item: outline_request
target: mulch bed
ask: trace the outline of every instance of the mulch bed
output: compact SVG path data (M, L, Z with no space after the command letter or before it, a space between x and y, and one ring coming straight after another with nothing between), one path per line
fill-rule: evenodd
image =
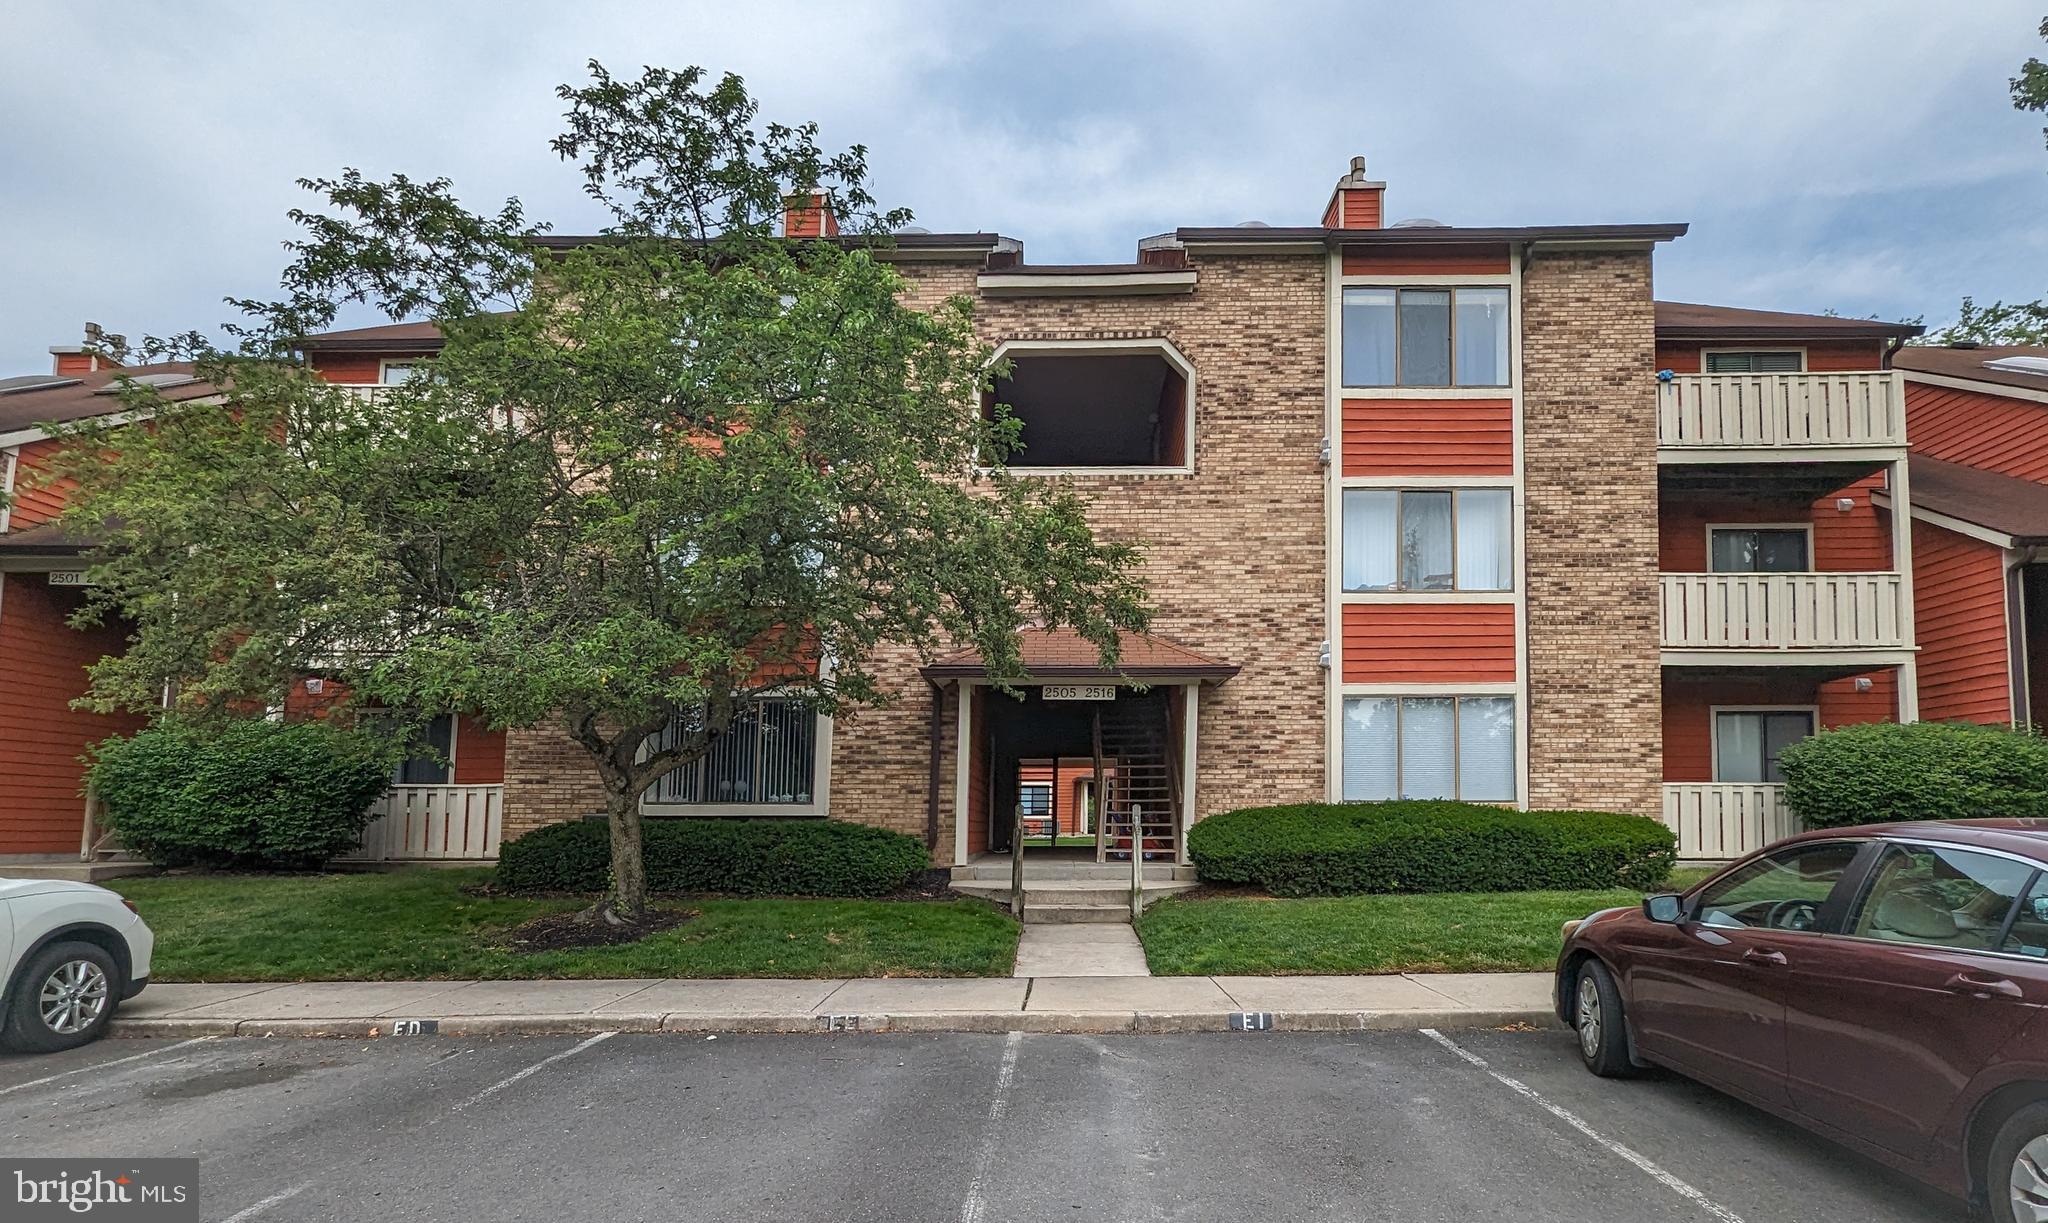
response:
M644 922L634 926L621 926L587 918L582 910L543 915L507 932L503 939L511 950L530 953L629 944L654 933L673 928L697 917L697 911L685 909L650 909Z

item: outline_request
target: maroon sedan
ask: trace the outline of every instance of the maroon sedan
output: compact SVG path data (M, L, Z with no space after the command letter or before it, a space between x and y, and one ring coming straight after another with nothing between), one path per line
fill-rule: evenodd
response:
M1983 1205L2002 1223L2048 1223L2048 820L1989 820L1880 825L1803 834L1747 857L1681 895L1648 896L1640 908L1605 910L1569 927L1557 971L1557 1012L1575 1030L1583 1060L1596 1075L1620 1076L1654 1063L1701 1080Z

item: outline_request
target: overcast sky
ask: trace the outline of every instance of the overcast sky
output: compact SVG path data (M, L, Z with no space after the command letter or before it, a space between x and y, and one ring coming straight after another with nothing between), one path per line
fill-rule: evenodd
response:
M780 3L280 2L0 0L0 376L45 370L49 344L76 343L87 319L132 336L218 326L224 295L265 296L275 287L297 178L357 167L371 174L447 175L477 207L515 194L560 232L588 231L601 221L546 144L559 127L555 84L579 80L590 57L627 76L644 63L740 71L774 120L819 120L828 144L867 144L878 197L936 230L995 230L1023 240L1031 262L1126 261L1140 236L1187 224L1313 224L1352 153L1389 184L1388 213L1465 224L1691 221L1693 230L1657 260L1660 298L1943 322L1960 297L2048 297L2048 162L2039 117L2011 110L2005 82L2041 44L2043 1L1764 0L1754 3L1208 3Z

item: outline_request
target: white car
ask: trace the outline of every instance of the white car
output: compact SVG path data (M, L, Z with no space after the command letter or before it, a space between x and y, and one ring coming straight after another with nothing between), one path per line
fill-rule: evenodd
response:
M103 1035L119 1002L138 994L148 982L154 936L130 902L106 888L74 881L0 878L0 1048L23 1052L50 1052L82 1045Z

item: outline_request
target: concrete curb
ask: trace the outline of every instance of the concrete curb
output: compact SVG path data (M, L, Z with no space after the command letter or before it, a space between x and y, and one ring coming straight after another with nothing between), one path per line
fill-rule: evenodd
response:
M1005 1011L911 1011L857 1015L821 1015L806 1013L592 1013L437 1017L436 1035L473 1037L594 1034L598 1032L728 1034L914 1033L1161 1034L1233 1031L1248 1027L1244 1013L1201 1011L1165 1012L1107 1011ZM1523 1025L1552 1028L1558 1021L1549 1009L1448 1009L1437 1011L1311 1011L1263 1013L1261 1030L1289 1032L1496 1028ZM131 1038L218 1036L350 1039L389 1037L400 1020L388 1017L296 1019L245 1019L115 1018L109 1036Z

